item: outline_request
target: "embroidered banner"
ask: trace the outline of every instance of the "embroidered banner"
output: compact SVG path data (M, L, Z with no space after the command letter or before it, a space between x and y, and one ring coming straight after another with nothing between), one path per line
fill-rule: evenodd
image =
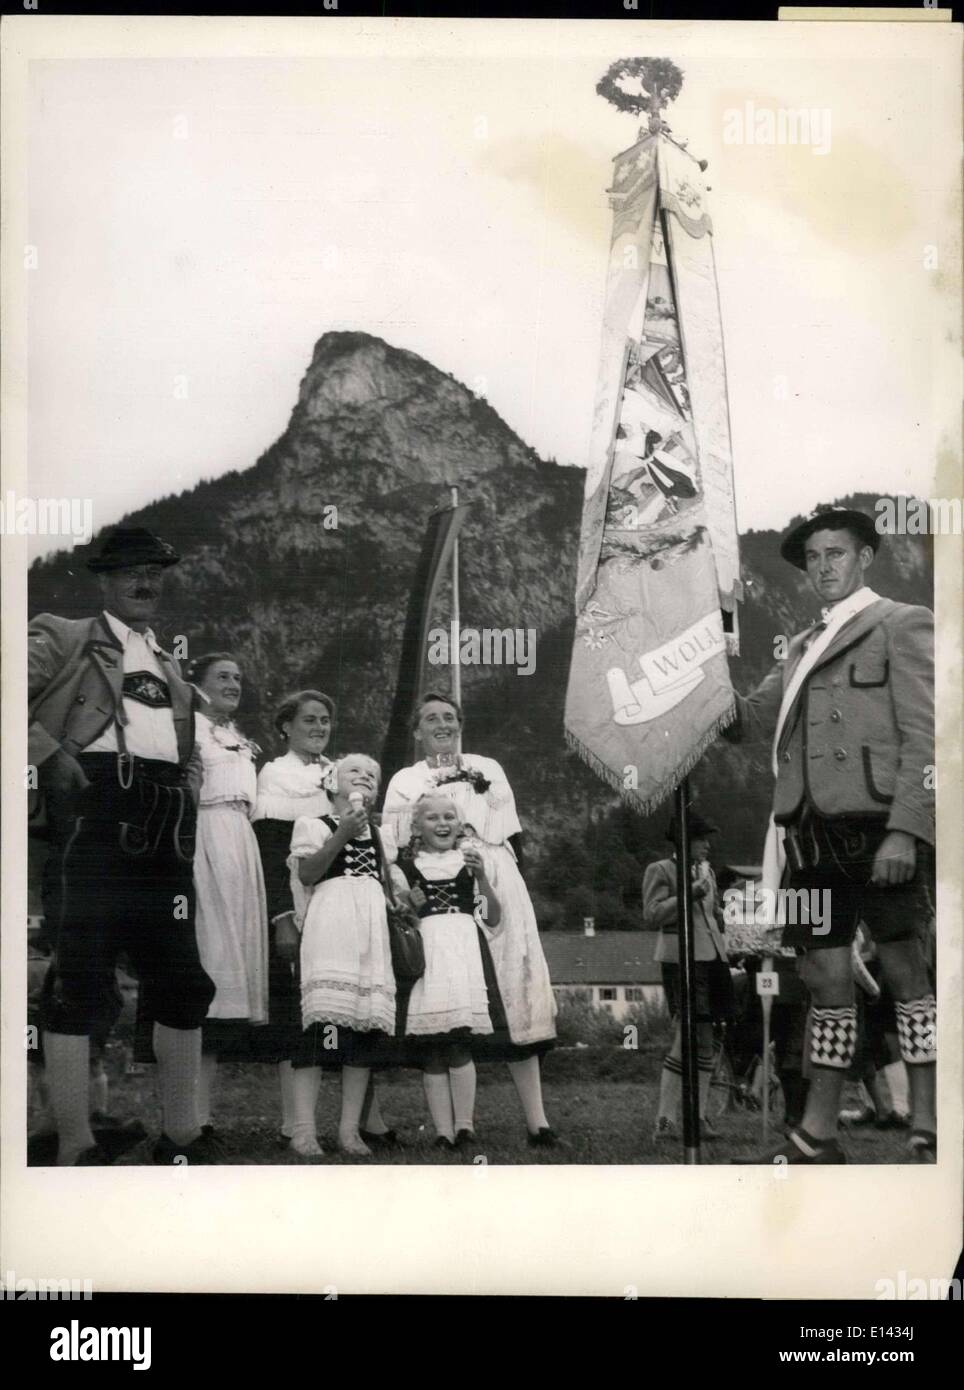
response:
M671 792L734 713L726 652L736 650L736 606L741 593L722 341L709 221L698 163L664 136L649 136L617 158L610 198L614 214L599 377L586 486L576 599L577 621L566 708L566 734L569 745L638 808L647 813Z

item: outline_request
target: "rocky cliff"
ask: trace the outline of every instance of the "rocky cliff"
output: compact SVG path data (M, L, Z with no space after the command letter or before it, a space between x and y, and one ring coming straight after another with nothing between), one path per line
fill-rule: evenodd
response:
M469 723L465 746L496 756L509 772L534 851L544 914L557 925L575 924L586 900L554 889L572 878L573 836L589 856L582 877L600 925L629 925L642 864L659 849L664 814L645 822L619 812L612 794L563 746L562 717L573 627L572 602L583 484L583 472L538 458L484 400L416 355L361 333L336 332L319 339L285 433L254 465L161 500L124 519L157 530L185 557L171 575L159 631L166 644L183 634L192 655L214 648L235 651L247 679L241 722L266 750L276 750L269 713L280 696L298 686L318 686L336 699L339 711L334 748L380 752L393 694L405 607L427 516L448 503L451 483L472 507L460 541L462 626L533 629L537 635L537 669L528 677L491 665L463 670L463 696ZM734 680L744 689L768 668L775 634L796 632L812 613L804 579L778 558L774 532L749 532L742 541L748 599L741 616L744 656L734 664ZM723 745L710 751L693 780L704 810L721 823L720 856L740 862L757 860L769 791L764 750L748 756ZM97 587L77 554L60 554L31 567L30 609L79 616L97 606ZM891 539L874 570L874 587L896 598L931 604L931 565L925 539ZM437 619L446 623L448 594L442 591Z

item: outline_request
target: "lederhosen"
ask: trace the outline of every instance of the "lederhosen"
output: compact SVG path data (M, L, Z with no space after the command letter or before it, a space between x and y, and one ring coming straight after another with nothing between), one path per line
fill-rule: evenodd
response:
M787 886L792 892L827 893L827 898L813 901L829 904L829 921L787 923L783 929L783 944L801 949L816 949L851 945L861 920L877 943L908 939L923 931L934 912L933 886L934 862L930 845L917 841L917 866L914 876L907 884L878 886L869 883L876 854L887 833L886 814L827 817L817 813L806 800L792 821L786 824Z
M47 799L52 844L43 886L46 920L53 924L54 967L48 974L42 1008L44 1027L53 1032L84 1035L115 1022L122 1006L115 969L119 952L125 952L140 981L140 1012L149 1019L180 1030L200 1027L216 988L202 967L196 939L193 873L196 809L185 769L178 763L146 759L127 753L122 725L115 718L118 752L81 752L76 757L91 785L66 799ZM163 679L130 672L124 679L124 694L162 708L170 705L170 694Z

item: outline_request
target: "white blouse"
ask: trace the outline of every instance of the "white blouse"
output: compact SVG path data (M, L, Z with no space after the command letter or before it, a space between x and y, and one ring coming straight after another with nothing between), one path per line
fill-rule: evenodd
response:
M424 792L439 790L454 801L464 825L472 827L479 839L490 845L504 845L508 838L521 831L512 791L502 768L495 760L472 754L461 754L463 767L479 772L490 783L486 791L480 793L467 781L451 780L458 770L450 765L431 769L425 759L398 772L391 780L386 792L383 814L390 839L399 846L407 844L410 838L412 807Z
M286 754L263 766L257 778L257 796L252 820L271 819L294 821L301 817L315 817L330 814L331 806L327 788L323 785L332 764L328 759L306 763L290 749Z
M200 796L200 807L240 802L245 803L249 816L256 797L256 776L254 764L255 748L232 723L216 724L206 715L199 712L196 716L196 740L201 754L203 766L203 780Z

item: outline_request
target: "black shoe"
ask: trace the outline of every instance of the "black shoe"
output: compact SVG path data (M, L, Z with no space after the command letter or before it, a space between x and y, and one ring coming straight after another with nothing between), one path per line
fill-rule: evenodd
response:
M136 1119L125 1121L118 1121L105 1129L95 1125L92 1131L97 1144L109 1157L112 1162L135 1147L147 1137L147 1131L142 1122Z
M878 1130L905 1130L910 1129L911 1125L910 1117L893 1111L877 1118L874 1127Z
M846 1164L848 1160L844 1151L836 1140L816 1141L797 1129L797 1134L806 1148L802 1148L790 1135L783 1144L763 1154L747 1158L734 1158L729 1161L735 1165L823 1165Z
M932 1131L914 1130L909 1138L908 1145L912 1161L924 1164L937 1164L937 1141L936 1136Z
M98 1162L112 1162L133 1148L146 1137L147 1131L139 1120L122 1121L109 1117L112 1121L108 1126L94 1124L92 1131L96 1148L103 1156ZM27 1137L27 1166L57 1166L58 1138L56 1131L52 1131Z
M377 1133L362 1129L358 1132L365 1143L374 1148L399 1149L406 1147L395 1130L391 1128L383 1132Z
M214 1124L209 1122L201 1126L201 1136L206 1139L210 1139L216 1136L216 1130Z
M202 1135L187 1145L178 1145L163 1133L153 1148L153 1162L158 1165L193 1164L209 1165L222 1163L226 1161L223 1147L215 1137Z
M284 1134L280 1130L277 1136L276 1145L279 1150L287 1150L291 1144L291 1137Z
M448 1152L456 1152L456 1146L454 1142L443 1135L438 1135L434 1141L433 1148L442 1150Z
M565 1147L565 1143L556 1132L549 1127L542 1127L534 1134L527 1131L527 1142L530 1147Z
M454 1143L455 1147L460 1149L471 1147L478 1147L479 1142L478 1137L473 1129L466 1128L461 1128L455 1133Z

